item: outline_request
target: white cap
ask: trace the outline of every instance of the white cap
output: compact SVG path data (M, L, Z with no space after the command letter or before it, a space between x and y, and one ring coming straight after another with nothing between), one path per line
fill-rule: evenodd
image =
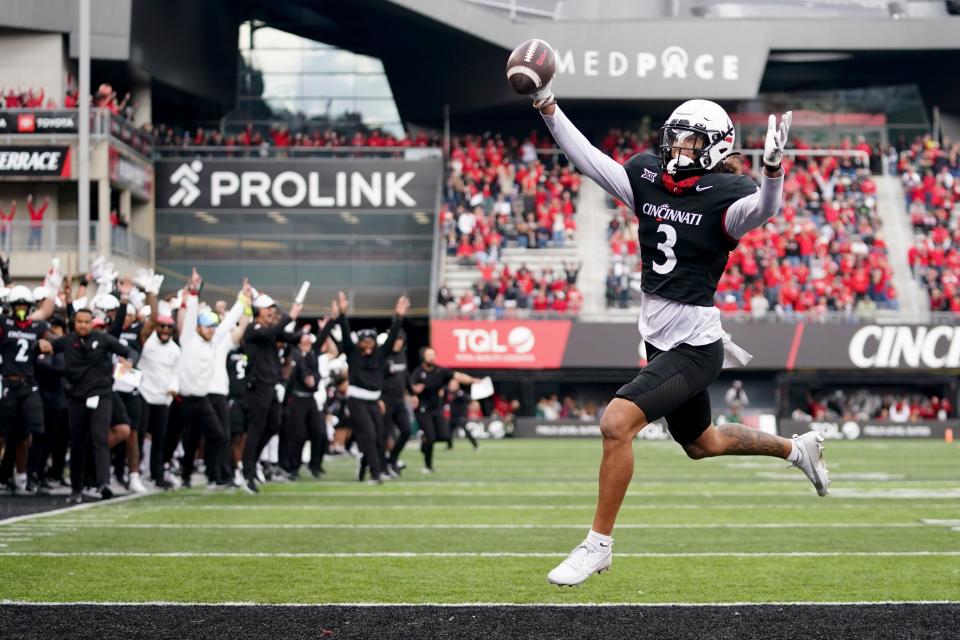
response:
M262 309L271 307L276 306L276 302L269 296L265 294L260 294L255 300L253 306L258 309Z
M47 299L51 295L51 291L48 287L42 286L38 286L33 291L33 296L36 301L43 300Z

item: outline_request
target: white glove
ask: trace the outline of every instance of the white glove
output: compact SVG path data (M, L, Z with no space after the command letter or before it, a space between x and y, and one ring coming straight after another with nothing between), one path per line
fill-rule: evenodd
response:
M148 289L153 276L153 269L141 268L137 270L137 271L133 281L136 286L145 292L149 292Z
M102 277L106 260L104 256L100 256L92 263L90 268L90 272L94 280L97 281Z
M765 142L763 158L763 163L767 168L775 171L780 168L783 153L787 140L792 117L792 111L788 111L783 114L779 128L777 127L776 116L772 114L769 116L768 129Z
M139 311L143 306L145 302L145 296L143 292L135 288L130 291L128 298L129 302Z
M545 86L530 95L533 101L533 107L539 110L545 107L556 103L556 99L551 89L553 79L545 85Z
M151 294L158 295L161 287L164 280L164 275L160 274L154 274L149 283L149 287L145 289L145 292Z
M102 278L106 281L115 282L119 276L119 272L115 269L115 265L111 262L107 262L104 266Z
M51 266L44 279L44 286L45 286L55 292L59 290L63 281L63 277L59 270L59 259L55 258L51 262Z

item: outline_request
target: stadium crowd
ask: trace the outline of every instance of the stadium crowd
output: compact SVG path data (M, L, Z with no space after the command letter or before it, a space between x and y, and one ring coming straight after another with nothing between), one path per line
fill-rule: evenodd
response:
M523 265L513 270L502 262L502 248L528 250L564 247L575 241L577 200L581 177L571 167L560 165L552 153L538 153L554 147L532 131L523 141L496 135L454 137L452 141L439 218L448 258L465 265L479 267L479 277L469 290L437 299L442 306L455 305L460 312L489 311L497 317L517 309L572 314L580 312L583 297L576 285L579 267L547 268L532 270Z
M914 233L914 242L908 253L908 261L915 276L928 292L931 311L960 313L960 208L956 207L960 199L960 144L945 140L942 145L929 136L917 139L900 154L897 168L902 180L908 213Z
M0 108L11 109L29 108L40 109L58 109L58 102L52 97L47 97L43 88L0 87ZM125 117L129 120L133 120L136 110L136 105L131 100L130 94L126 93L123 98L118 100L117 93L109 83L101 83L90 99L91 107L108 109L111 113ZM70 75L67 80L68 88L63 99L62 107L66 109L73 109L78 107L78 89L73 79Z
M305 127L301 130L293 131L288 126L256 126L252 123L246 123L241 132L225 133L219 129L199 127L192 131L163 124L159 124L147 130L155 136L157 146L174 147L195 146L218 147L268 147L277 148L300 147L441 147L441 142L438 135L420 131L413 135L398 137L378 129L357 128L349 133L342 129Z
M354 455L358 460L357 480L376 484L399 478L405 465L400 457L414 424L418 427L425 473L433 473L433 445L441 440L451 447L459 431L478 446L467 420L482 416L480 402L464 387L478 382L477 378L435 365L436 353L427 346L419 352L419 366L409 371L403 320L410 302L400 297L390 329L385 335L368 328L353 329L348 318L349 300L342 293L332 302L330 315L315 325L303 322L299 303L282 313L277 302L245 281L234 300L200 301L204 279L195 270L182 290L159 297L163 277L143 268L133 276L120 277L111 263L98 259L74 290L74 278L63 274L54 259L42 286L33 290L10 281L9 260L0 259L0 350L3 393L0 403L0 480L12 495L20 491L48 493L54 485L70 486L70 502L81 502L84 495L111 498L122 486L133 492L191 486L201 458L208 490L236 486L255 494L262 482L298 480L304 465L315 478L323 475L326 455ZM504 416L517 407L497 397L487 403Z
M818 391L807 394L806 407L796 408L791 417L796 420L887 420L900 423L913 422L924 420L945 420L956 417L953 406L947 398L915 392L910 393L882 391L866 388L851 391L838 389Z

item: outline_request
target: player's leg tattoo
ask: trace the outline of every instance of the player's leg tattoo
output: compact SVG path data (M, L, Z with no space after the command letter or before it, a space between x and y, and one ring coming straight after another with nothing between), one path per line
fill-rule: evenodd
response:
M691 458L697 459L725 455L745 455L770 456L786 459L793 447L790 440L736 423L708 427L702 436L692 443L683 447Z

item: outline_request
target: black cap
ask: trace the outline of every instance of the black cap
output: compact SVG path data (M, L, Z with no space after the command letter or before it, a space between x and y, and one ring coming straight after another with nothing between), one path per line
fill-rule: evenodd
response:
M357 338L358 342L365 339L377 340L377 331L373 329L362 329L357 332Z

